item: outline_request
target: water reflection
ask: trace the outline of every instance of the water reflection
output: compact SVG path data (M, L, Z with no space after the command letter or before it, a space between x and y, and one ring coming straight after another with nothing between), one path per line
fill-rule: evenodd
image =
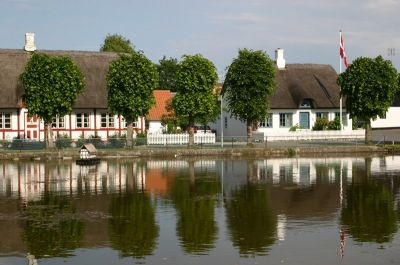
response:
M311 241L298 235L310 235L321 226L325 228L318 233L332 232L329 238L334 242L335 254L331 261L354 249L354 245L364 242L381 245L395 244L400 236L398 231L400 199L400 157L256 159L250 160L109 160L92 167L79 167L71 161L43 162L22 162L0 161L0 265L4 256L28 256L40 261L44 258L63 257L67 263L74 255L78 256L71 264L80 264L78 248L86 250L103 248L115 251L121 259L128 258L145 263L151 258L192 264L200 262L183 257L207 257L214 263L219 263L224 256L223 252L237 254L237 258L230 263L246 263L237 261L251 257L265 257L280 262L280 257L292 251L283 246L316 245L315 251L325 251L326 236L318 236ZM307 260L314 253L304 253L303 260ZM313 257L323 262L330 257ZM376 247L366 250L374 254ZM163 259L170 254L173 258Z
M159 233L159 227L156 223L155 218L154 207L148 194L141 191L136 190L134 191L127 191L126 193L114 195L111 201L110 210L111 218L109 222L109 234L112 248L120 251L122 256L131 256L137 258L143 258L146 256L151 255L155 247Z
M189 161L189 174L178 174L175 181L172 185L171 192L171 196L176 209L178 218L176 231L182 246L186 253L199 254L206 254L208 250L212 249L217 236L218 229L216 224L214 210L215 212L216 196L220 190L220 182L215 172L199 172L200 174L196 175L194 165L194 161Z
M227 224L230 231L230 236L234 246L238 248L240 254L246 256L265 255L269 246L270 246L275 242L277 218L271 207L271 201L269 191L265 185L249 184L236 191L233 191L230 198L226 200Z
M22 237L26 243L27 247L29 253L37 258L57 256L66 256L71 255L71 251L81 246L84 233L84 224L75 217L76 210L71 200L64 196L56 195L49 193L45 193L41 200L35 201L31 201L24 205L22 212L24 216L22 223L23 231Z

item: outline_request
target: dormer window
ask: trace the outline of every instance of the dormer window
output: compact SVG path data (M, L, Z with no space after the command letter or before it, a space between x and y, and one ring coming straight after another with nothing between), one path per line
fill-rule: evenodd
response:
M309 99L305 99L301 102L300 107L301 108L312 108L312 101Z

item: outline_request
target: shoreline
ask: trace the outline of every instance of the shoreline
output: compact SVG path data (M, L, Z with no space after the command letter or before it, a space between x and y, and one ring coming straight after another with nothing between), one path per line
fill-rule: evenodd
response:
M356 154L364 155L379 154L392 154L399 153L400 149L393 147L383 147L372 145L350 145L346 146L329 146L275 147L227 147L223 148L219 147L185 147L179 146L175 147L156 147L140 146L129 149L97 149L97 157L101 159L152 158L177 158L200 157L213 157L235 158L258 157L270 158L275 157L312 156L333 156L342 155L346 156ZM0 150L0 160L73 160L79 158L79 148L70 149L50 150Z

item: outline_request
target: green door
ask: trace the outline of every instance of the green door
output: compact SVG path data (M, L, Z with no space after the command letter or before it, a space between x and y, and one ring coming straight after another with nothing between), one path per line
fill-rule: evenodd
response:
M300 112L300 119L299 124L301 128L305 129L309 129L310 127L310 119L309 121L310 116L309 112Z

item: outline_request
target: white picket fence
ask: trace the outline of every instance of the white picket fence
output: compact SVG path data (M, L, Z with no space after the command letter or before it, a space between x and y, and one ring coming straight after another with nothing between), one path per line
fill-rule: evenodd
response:
M147 144L150 145L177 145L188 144L189 140L189 134L148 134L147 137ZM194 134L194 140L195 144L212 144L216 141L214 133L196 133L198 134Z
M331 130L333 131L305 131L300 130L292 132L283 132L279 134L264 134L264 140L269 141L287 141L308 140L365 140L365 130L341 131Z

